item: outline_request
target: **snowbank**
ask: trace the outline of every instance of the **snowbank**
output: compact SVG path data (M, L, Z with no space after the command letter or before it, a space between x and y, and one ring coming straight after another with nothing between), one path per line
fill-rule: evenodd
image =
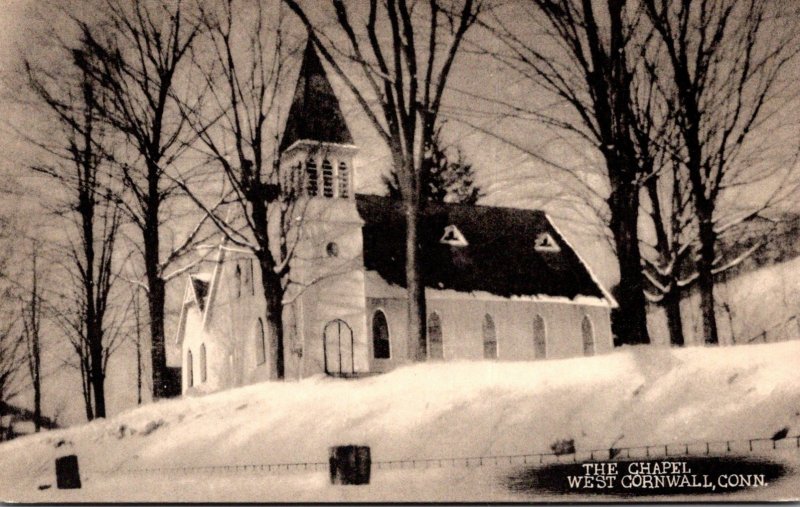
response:
M155 467L308 462L325 462L330 445L357 443L371 445L373 460L410 459L546 452L556 439L573 439L578 450L619 446L767 437L788 426L790 436L800 431L800 340L782 343L731 347L671 349L659 347L629 347L600 357L532 362L469 362L412 365L384 375L354 381L317 377L294 383L266 383L196 398L160 402L127 412L109 420L18 439L0 446L0 500L69 500L59 490L35 491L38 483L52 483L53 459L60 454L76 453L84 471ZM103 494L95 499L142 499L142 484L135 477L112 488L97 484ZM219 485L231 500L246 490L232 480ZM295 498L287 481L277 490L288 496L264 499ZM152 500L164 500L158 487L146 490ZM75 500L92 491L88 486L69 497ZM300 486L309 478L293 477Z

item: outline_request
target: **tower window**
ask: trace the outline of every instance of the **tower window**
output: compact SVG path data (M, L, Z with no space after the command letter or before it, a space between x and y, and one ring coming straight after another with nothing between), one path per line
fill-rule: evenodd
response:
M333 242L329 242L326 246L326 253L328 257L338 257L339 253L339 247L337 243Z
M338 169L339 187L339 197L345 198L349 197L349 168L345 162L340 162Z
M316 162L313 160L308 160L306 163L306 191L307 195L312 197L318 195L318 174Z
M325 159L322 164L323 186L323 193L324 197L333 197L334 193L333 180L333 167L331 163L328 159Z

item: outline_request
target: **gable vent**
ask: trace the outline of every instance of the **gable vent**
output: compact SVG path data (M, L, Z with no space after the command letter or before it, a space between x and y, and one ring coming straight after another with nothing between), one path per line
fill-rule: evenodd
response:
M552 236L548 233L540 233L536 238L534 247L536 251L547 252L559 252L560 248Z
M454 246L467 246L468 244L467 240L458 228L454 225L449 225L444 228L444 233L440 240L440 243L449 245Z
M455 225L449 225L444 228L444 233L438 243L444 243L445 245L458 246L465 246L469 245L466 238L461 233Z

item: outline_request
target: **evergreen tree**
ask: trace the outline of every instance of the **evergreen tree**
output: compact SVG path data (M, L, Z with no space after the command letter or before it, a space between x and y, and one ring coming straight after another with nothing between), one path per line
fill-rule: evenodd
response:
M473 204L483 195L480 188L475 184L472 165L467 162L460 147L442 147L439 128L435 134L424 161L427 170L423 172L424 181L422 185L424 201L441 203L446 202ZM401 199L397 172L392 170L388 176L383 176L383 181L387 188L389 196L393 199Z

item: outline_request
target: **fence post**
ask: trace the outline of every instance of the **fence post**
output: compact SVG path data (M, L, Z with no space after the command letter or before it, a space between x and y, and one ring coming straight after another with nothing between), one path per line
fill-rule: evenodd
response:
M335 446L329 448L330 479L332 484L351 485L358 485L369 484L371 471L371 461L370 448L367 446L345 445L347 446Z

